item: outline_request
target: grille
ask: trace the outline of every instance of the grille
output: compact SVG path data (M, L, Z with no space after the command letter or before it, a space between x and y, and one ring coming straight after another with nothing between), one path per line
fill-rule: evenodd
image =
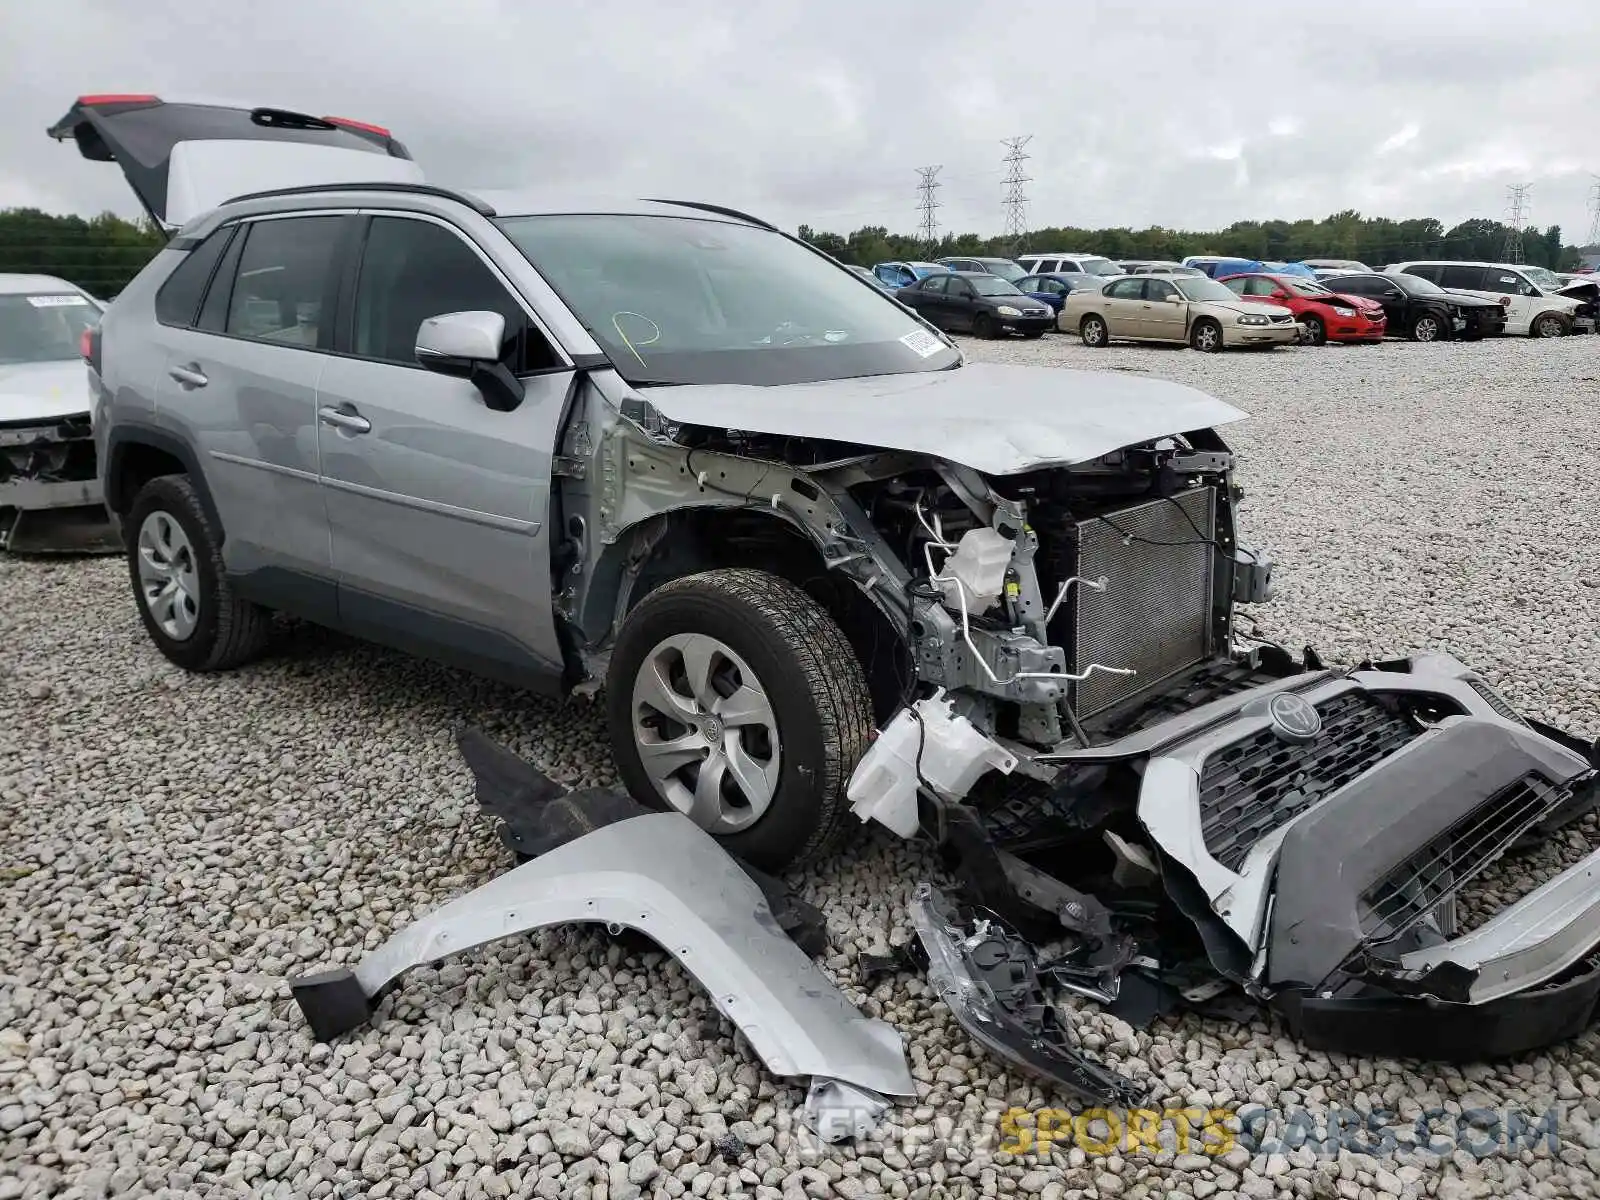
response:
M1571 790L1533 772L1498 792L1424 848L1398 865L1363 894L1365 932L1373 943L1397 938L1432 913L1447 937L1453 932L1455 897L1500 858L1525 833L1568 799Z
M1526 725L1525 721L1497 690L1485 681L1474 678L1466 680L1474 691L1491 705L1497 714L1507 719Z
M1273 323L1281 324L1291 322L1294 318L1289 315L1272 314L1271 319Z
M1214 488L1197 488L1170 500L1153 501L1076 523L1077 566L1074 573L1087 579L1105 578L1109 583L1103 592L1075 586L1071 598L1076 620L1067 638L1053 637L1068 650L1069 671L1076 674L1092 663L1131 668L1138 673L1126 677L1097 672L1074 686L1073 702L1079 716L1087 717L1152 686L1207 657L1211 650L1214 555L1211 546L1198 540L1196 528L1211 536L1214 529Z
M1360 690L1343 693L1317 706L1323 725L1313 742L1297 745L1283 741L1269 727L1215 752L1206 759L1200 778L1200 810L1203 836L1208 852L1226 868L1237 872L1254 843L1344 786L1384 759L1402 749L1418 734L1405 719Z

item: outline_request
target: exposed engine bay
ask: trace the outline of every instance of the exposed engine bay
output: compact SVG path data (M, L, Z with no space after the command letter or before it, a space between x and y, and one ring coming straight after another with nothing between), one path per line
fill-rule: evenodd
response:
M976 1039L1096 1102L1125 1102L1129 1087L1067 1048L1046 992L1090 998L1139 1023L1180 1005L1236 1015L1270 1004L1308 1044L1353 1052L1468 1059L1512 1053L1578 1032L1592 1019L1600 986L1600 840L1591 855L1514 902L1483 906L1484 887L1501 859L1540 844L1600 802L1596 748L1519 715L1486 680L1446 654L1329 670L1311 650L1299 656L1235 633L1234 606L1270 598L1272 563L1234 540L1231 456L1213 434L1166 439L1080 466L991 480L946 467L855 485L851 492L910 573L908 631L918 679L850 781L854 811L903 835L932 834L963 885L958 902L924 894L916 920L923 955L947 999ZM1020 1025L993 981L997 963L1038 1023ZM1039 949L1031 964L1016 948L1030 941Z
M29 553L107 552L121 547L101 502L92 432L88 414L50 421L33 420L0 424L0 549Z

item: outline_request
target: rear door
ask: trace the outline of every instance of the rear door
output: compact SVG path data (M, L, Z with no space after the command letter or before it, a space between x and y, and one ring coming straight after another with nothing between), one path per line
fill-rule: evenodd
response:
M341 625L361 636L454 661L485 674L533 685L558 673L560 658L553 617L549 511L552 455L575 373L492 258L453 225L419 213L381 213L362 218L360 259L345 284L347 319L339 334L340 354L328 360L317 385L316 427ZM444 313L484 310L500 313L507 323L501 361L523 382L524 398L511 412L491 410L472 382L424 369L413 351L421 322Z
M318 117L277 108L165 102L154 95L81 95L47 133L57 140L73 139L85 159L117 163L148 215L160 226L171 231L232 197L256 191L334 183L422 181L422 173L404 146L382 127L336 117Z
M327 520L318 479L316 400L320 377L333 348L339 258L355 228L355 215L327 212L263 216L223 227L194 250L158 293L155 308L165 346L165 370L156 390L161 423L193 446L225 532L224 560L251 594L320 621L334 616Z

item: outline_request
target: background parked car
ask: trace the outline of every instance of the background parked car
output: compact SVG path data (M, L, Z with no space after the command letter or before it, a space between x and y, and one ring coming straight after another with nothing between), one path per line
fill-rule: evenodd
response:
M897 292L897 299L913 308L939 328L951 331L970 332L979 337L993 337L1014 330L1029 338L1039 338L1052 324L1051 308L1022 292L1014 285L994 275L980 272L949 272L930 276Z
M1179 275L1200 275L1205 273L1198 268L1185 266L1179 262L1164 260L1124 260L1119 264L1124 274L1142 274L1155 273Z
M1050 252L1019 255L1016 261L1030 274L1079 273L1105 277L1112 277L1123 274L1117 264L1104 256L1075 252Z
M897 289L887 284L870 270L862 266L850 264L844 264L848 270L882 290L892 295Z
M1069 293L1056 324L1063 332L1077 332L1088 347L1102 347L1114 339L1186 343L1196 350L1215 352L1231 346L1273 346L1298 342L1302 330L1286 306L1245 302L1217 281L1201 276L1137 275L1110 280L1101 289Z
M1447 291L1488 299L1499 303L1506 311L1505 332L1512 335L1539 337L1563 336L1578 329L1586 332L1594 328L1594 307L1577 298L1560 295L1561 281L1544 268L1519 265L1448 261L1422 261L1396 264L1387 268L1385 273L1406 273L1431 281Z
M948 269L938 263L920 262L892 261L873 265L872 272L891 291L910 285L931 274L947 273Z
M1017 287L1031 297L1047 304L1053 312L1059 313L1067 294L1078 288L1098 288L1104 281L1104 277L1080 273L1057 273L1027 275L1015 282Z
M994 275L1014 283L1029 273L1013 260L999 257L946 257L937 261L951 271L986 273Z
M1289 308L1306 331L1305 340L1313 345L1328 342L1376 342L1384 339L1387 323L1382 306L1370 298L1337 294L1317 281L1294 275L1252 273L1226 277L1218 281L1242 298L1257 303L1276 303Z
M1425 342L1447 340L1458 337L1470 340L1501 334L1505 327L1505 313L1497 303L1463 294L1447 292L1430 281L1407 273L1370 273L1326 277L1321 282L1335 292L1373 299L1384 307L1389 332Z

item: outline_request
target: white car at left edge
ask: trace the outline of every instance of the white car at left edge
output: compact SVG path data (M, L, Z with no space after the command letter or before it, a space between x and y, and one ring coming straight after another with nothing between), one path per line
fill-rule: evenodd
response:
M114 549L114 527L103 504L91 433L90 392L85 364L104 305L82 289L57 277L31 274L0 274L0 549L49 553Z

